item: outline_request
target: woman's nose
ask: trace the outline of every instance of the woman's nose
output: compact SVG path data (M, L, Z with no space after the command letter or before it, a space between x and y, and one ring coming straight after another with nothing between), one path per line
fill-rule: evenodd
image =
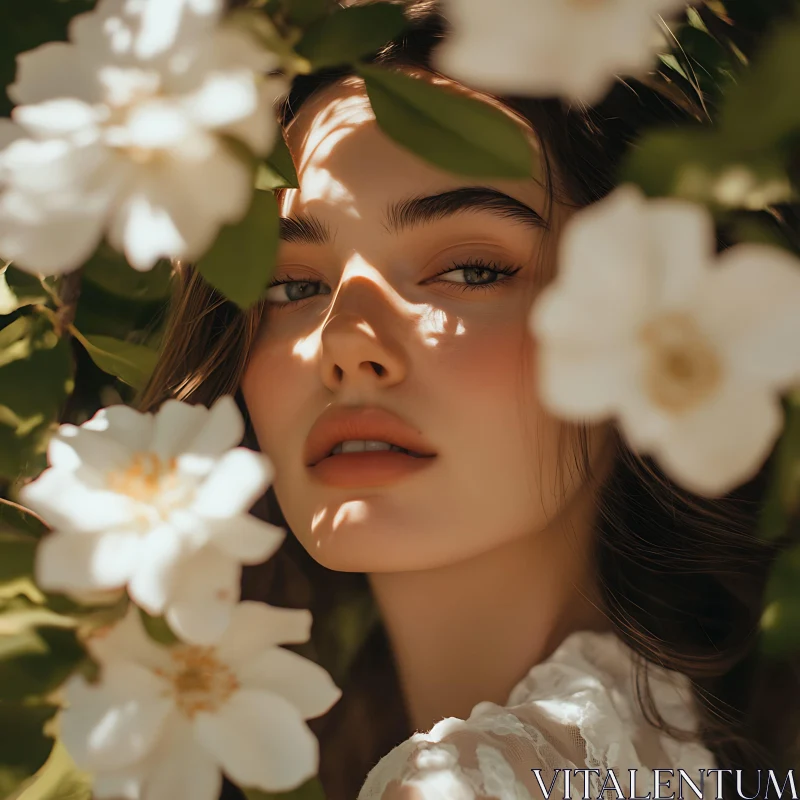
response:
M345 388L389 388L404 380L407 372L407 359L400 343L392 337L387 329L388 317L393 313L384 298L366 297L378 291L374 288L349 286L344 290L349 296L338 309L334 306L332 315L324 325L321 335L321 353L320 366L324 385L332 391L340 391ZM369 302L370 314L361 313L359 309L366 309L365 302Z

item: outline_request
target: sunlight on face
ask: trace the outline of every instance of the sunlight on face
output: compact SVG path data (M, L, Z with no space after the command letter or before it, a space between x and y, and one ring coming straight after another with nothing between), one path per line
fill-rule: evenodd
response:
M527 324L532 301L553 272L553 243L562 212L544 222L547 195L535 181L477 181L442 172L392 142L377 127L360 81L354 78L327 88L306 103L287 132L301 186L284 194L282 217L306 220L304 240L290 234L282 241L274 281L295 281L270 288L270 304L241 386L261 447L276 466L275 492L290 528L317 561L335 570L375 572L432 568L471 557L512 539L544 529L566 501L559 468L561 427L543 411L536 399L536 351ZM438 454L435 461L419 472L374 488L337 489L314 481L303 461L304 444L316 419L330 406L377 406L395 413L424 436ZM410 213L407 201L469 188L474 202L467 209L462 198L431 215L428 201L418 202Z

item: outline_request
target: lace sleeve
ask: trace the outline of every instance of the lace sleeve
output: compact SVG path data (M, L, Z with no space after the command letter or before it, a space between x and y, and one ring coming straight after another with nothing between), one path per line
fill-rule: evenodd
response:
M357 800L527 800L596 797L607 787L602 796L616 797L608 772L621 781L622 794L629 797L632 787L639 797L653 791L653 769L682 768L691 774L714 766L712 755L697 742L675 740L646 721L636 705L630 651L608 634L580 632L569 637L549 660L534 667L511 694L508 707L488 702L477 703L467 720L452 717L441 720L428 733L417 733L391 751L370 771ZM683 675L655 669L650 683L655 701L665 719L691 733L696 725L688 679ZM630 784L631 769L636 770L633 788Z

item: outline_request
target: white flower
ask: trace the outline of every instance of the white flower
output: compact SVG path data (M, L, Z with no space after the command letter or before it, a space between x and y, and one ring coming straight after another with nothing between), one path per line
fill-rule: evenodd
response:
M240 564L260 563L273 554L284 538L284 531L247 513L272 480L272 467L265 455L237 446L243 435L242 417L232 397L224 395L210 409L168 399L155 414L143 414L123 405L103 409L81 426L62 425L48 446L50 468L21 490L21 500L54 527L54 532L44 538L37 549L36 580L43 589L78 594L127 587L130 597L151 615L163 615L179 637L200 645L214 640L224 629L239 595Z
M611 87L615 76L640 74L651 68L659 40L657 15L674 11L686 5L685 0L493 0L446 0L445 11L453 31L434 54L434 66L442 72L475 88L491 92L530 95L559 95L590 104L600 100Z
M229 629L211 646L176 644L166 647L147 638L136 607L104 636L89 639L88 648L101 667L100 681L92 686L76 675L65 685L64 696L68 706L61 716L60 734L68 751L79 767L93 773L95 798L126 798L146 800L217 800L221 786L220 770L239 786L279 792L294 788L318 772L318 743L304 720L326 713L342 694L320 665L276 645L307 642L312 621L310 611L278 608L255 602L242 602L235 608Z
M559 275L535 303L530 319L539 343L541 399L553 412L567 419L596 421L615 416L632 447L656 458L671 477L699 494L723 494L753 476L768 455L783 424L778 394L800 380L800 261L785 251L764 245L739 244L716 256L713 220L703 207L675 199L646 200L639 190L625 185L607 198L576 214L565 228L560 249Z
M0 253L22 269L51 275L76 269L90 257L104 234L136 269L149 270L160 257L196 259L208 249L222 225L239 221L248 209L253 191L252 167L225 141L230 136L261 156L271 151L278 127L271 103L285 90L285 81L263 75L278 66L278 57L260 47L248 33L220 22L223 0L101 0L95 10L75 17L69 28L70 42L51 42L18 57L17 80L7 91L18 106L0 131Z

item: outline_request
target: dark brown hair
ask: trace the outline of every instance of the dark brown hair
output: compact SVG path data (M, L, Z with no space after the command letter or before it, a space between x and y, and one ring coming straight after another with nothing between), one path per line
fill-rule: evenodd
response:
M746 769L792 767L798 699L798 674L791 663L767 661L759 651L759 625L765 580L779 546L759 540L755 532L765 486L764 472L723 499L711 501L694 496L669 482L649 460L638 458L618 440L615 466L601 493L595 550L605 609L619 636L640 655L639 703L653 724L668 727L658 716L647 685L647 664L653 662L690 676L701 713L701 737L721 767ZM245 569L242 595L286 606L311 607L315 620L310 653L328 667L345 693L328 715L310 722L321 744L320 777L330 800L353 800L367 772L380 757L410 733L387 639L380 624L373 625L351 664L341 659L327 622L339 607L355 608L368 591L363 575L333 572L318 565L291 535L277 555L262 567ZM543 146L551 195L580 207L602 198L614 187L621 159L647 127L704 122L691 100L664 83L649 80L619 82L604 101L593 108L568 108L560 99L498 98L528 120ZM175 279L175 292L161 359L138 405L152 411L168 396L208 404L221 394L234 394L248 419L238 387L258 328L262 306L244 314L207 285L189 266L178 266ZM430 68L430 53L447 30L433 0L404 2L411 22L406 33L373 57L377 64ZM350 74L347 70L331 70L296 80L281 113L285 125L313 92ZM271 488L253 512L287 528ZM588 476L587 440L581 435L574 452L574 464ZM249 422L245 444L258 448Z

